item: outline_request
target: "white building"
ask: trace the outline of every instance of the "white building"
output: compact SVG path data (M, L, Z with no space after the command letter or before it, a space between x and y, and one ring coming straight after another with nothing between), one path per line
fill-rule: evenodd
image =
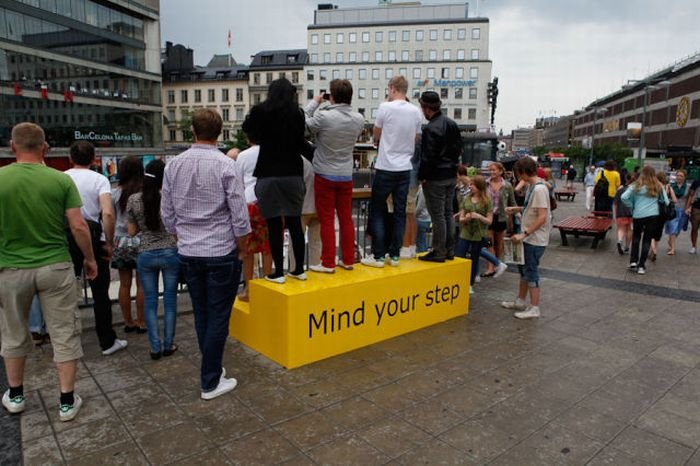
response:
M404 75L409 82L409 98L416 103L421 92L431 90L438 92L443 102L443 110L459 124L460 128L470 131L489 127L489 108L487 96L487 85L491 78L492 63L489 59L489 20L485 18L468 18L468 4L428 5L408 4L385 4L373 7L339 9L330 5L320 5L315 12L314 23L307 27L309 62L306 66L306 97L310 98L322 90L328 90L331 79L342 78L352 81L354 90L353 107L364 114L368 124L372 124L379 104L385 100L388 81L395 75Z

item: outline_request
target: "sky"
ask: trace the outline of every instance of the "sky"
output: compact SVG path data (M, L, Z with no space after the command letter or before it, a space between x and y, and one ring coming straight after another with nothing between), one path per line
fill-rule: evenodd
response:
M533 126L537 117L568 115L592 102L617 90L630 79L639 79L700 51L700 28L696 25L700 12L700 0L481 0L469 2L469 15L490 18L490 58L493 63L492 76L499 76L499 92L495 125L506 133L515 128ZM214 54L231 53L238 63L249 64L251 55L263 50L276 49L306 48L307 26L313 22L314 11L319 3L332 3L341 8L378 4L376 0L207 0L161 0L161 40L180 43L195 50L195 64L205 65ZM464 3L444 0L427 0L423 4ZM232 47L228 49L227 40L229 28L232 32Z

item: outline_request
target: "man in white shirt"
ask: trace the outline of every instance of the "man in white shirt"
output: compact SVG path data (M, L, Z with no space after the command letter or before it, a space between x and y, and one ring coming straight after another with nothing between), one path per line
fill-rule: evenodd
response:
M419 109L407 101L408 82L404 76L396 76L390 80L388 87L388 101L381 104L378 109L373 132L374 143L378 144L379 150L375 166L376 170L372 187L370 231L372 238L372 255L363 259L362 264L374 267L384 267L384 256L388 251L391 266L399 266L399 257L404 235L406 219L405 209L412 167L411 158L414 154L415 146L420 136L422 116ZM394 210L392 218L391 238L387 238L387 199L391 193Z
M66 172L73 180L79 191L82 202L81 213L90 228L93 242L93 248L98 268L97 278L89 281L93 296L93 305L96 331L103 355L110 355L126 347L128 341L119 339L112 327L112 316L111 301L109 296L110 276L109 263L111 259L115 228L115 216L113 208L110 182L105 176L90 169L95 160L94 146L86 141L77 141L70 147L70 156L74 167ZM74 265L76 276L82 275L83 254L70 237L69 243Z

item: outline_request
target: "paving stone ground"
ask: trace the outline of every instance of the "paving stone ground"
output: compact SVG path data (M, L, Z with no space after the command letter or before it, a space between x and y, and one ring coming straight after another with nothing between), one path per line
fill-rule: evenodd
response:
M624 269L628 258L616 255L613 231L597 251L590 249L590 239L570 240L571 247L562 247L556 231L543 259L542 319L522 322L497 305L500 300L513 298L518 278L515 272L479 283L466 316L289 372L231 339L224 354L227 372L240 380L235 392L210 402L199 400L197 346L190 312L178 317L176 341L181 349L170 358L150 361L146 336L129 336L129 348L113 356L101 357L93 330L84 332L85 357L79 368L77 391L86 401L79 417L72 423L58 423L56 384L49 347L36 350L29 359L25 387L28 397L28 412L9 420L21 422L21 451L25 465L180 464L184 465L253 464L408 464L482 464L505 465L546 464L600 464L700 465L700 258L687 254L687 234L680 239L677 256L666 256L664 242L657 261L649 264L647 276L637 276ZM582 198L572 204L560 202L556 218L582 212ZM13 448L3 441L2 455Z

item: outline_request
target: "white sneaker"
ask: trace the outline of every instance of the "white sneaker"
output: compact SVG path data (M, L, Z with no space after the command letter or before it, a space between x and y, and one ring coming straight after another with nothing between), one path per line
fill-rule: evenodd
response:
M115 339L114 343L113 343L112 347L102 351L103 356L104 355L110 355L115 353L126 348L128 344L127 340Z
M396 256L393 256L389 258L389 264L393 267L398 267L399 265L400 258Z
M470 291L469 293L470 295L474 295L475 293L474 288L472 287L470 287Z
M410 251L410 258L416 258L417 254L416 253L416 245L411 245L410 247L409 245Z
M382 259L376 259L373 255L369 255L371 256L366 257L361 260L361 264L367 266L379 268L383 268L384 266L384 260Z
M475 283L479 283L481 282L481 278L478 274L475 278Z
M237 380L234 378L224 378L222 372L222 375L217 386L214 390L207 392L201 392L201 398L205 400L211 400L224 394L234 390L237 385Z
M341 260L342 261L338 261L338 266L344 269L345 270L353 270L354 268L355 267L351 264L346 264Z
M17 396L10 399L10 391L9 389L5 391L2 397L2 404L9 413L13 414L22 413L25 409L25 396Z
M644 267L638 267L637 272L637 274L642 275L643 275L647 272L646 271Z
M504 301L500 303L501 307L508 309L524 311L527 307L527 306L526 302L518 298L517 297L515 301Z
M318 265L311 265L309 266L309 270L320 273L333 273L335 272L335 268L326 267L321 264L316 264Z
M410 259L411 257L411 251L410 246L408 247L401 247L400 249L400 253L399 257L402 259Z
M277 278L271 278L271 277L266 275L264 278L266 280L274 283L283 284L287 281L286 280L285 276L275 277Z
M78 395L74 395L74 401L73 405L69 405L63 404L59 405L59 418L61 422L65 422L73 420L77 415L82 405L82 398Z
M637 264L636 262L632 262L628 265L628 269L633 270L637 268Z
M696 248L695 247L691 247L689 251L689 254L696 254L697 252Z
M306 281L308 278L307 274L304 272L301 273L296 275L290 272L290 273L286 274L290 277L301 281Z
M503 262L502 262L496 267L495 272L493 277L496 278L500 277L507 269L509 267Z
M531 319L540 317L540 310L538 306L528 306L524 311L520 312L516 312L513 314L515 318L522 319Z

